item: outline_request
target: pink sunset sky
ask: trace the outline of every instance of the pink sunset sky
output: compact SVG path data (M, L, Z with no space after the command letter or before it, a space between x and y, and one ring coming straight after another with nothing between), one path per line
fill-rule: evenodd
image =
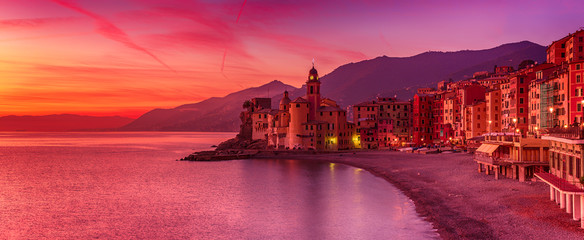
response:
M96 0L0 0L0 115L38 115L68 113L136 117L153 108L166 108L194 102L264 84L276 79L297 87L302 86L313 58L321 76L344 64L360 61L383 55L398 57L412 56L427 51L452 51L468 49L487 49L506 43L528 40L544 46L584 26L584 1L417 1L344 1L316 1L312 0L278 1L246 0L238 1Z

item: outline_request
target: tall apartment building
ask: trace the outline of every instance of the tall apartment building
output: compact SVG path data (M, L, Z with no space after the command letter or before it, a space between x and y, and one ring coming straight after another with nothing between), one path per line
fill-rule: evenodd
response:
M500 84L495 86L485 94L485 102L486 108L485 115L486 113L487 132L501 132L501 95Z
M415 94L413 104L413 143L417 145L424 145L433 143L433 123L432 110L434 95Z
M377 148L386 149L391 147L404 146L411 141L411 134L412 126L411 122L412 116L412 103L408 101L400 101L395 98L385 97L379 97L374 101L370 101L357 104L353 106L354 120L357 126L359 132L362 132L361 139L361 147L367 149Z
M584 30L580 30L552 43L546 50L547 62L558 65L564 62L580 61L584 60Z

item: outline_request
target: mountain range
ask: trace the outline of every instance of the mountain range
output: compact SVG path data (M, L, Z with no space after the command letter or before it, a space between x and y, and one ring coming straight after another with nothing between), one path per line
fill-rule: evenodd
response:
M213 97L198 103L188 104L182 105L172 109L155 109L146 113L131 123L121 128L122 131L213 131L217 132L238 131L240 123L239 115L242 110L243 102L255 97L266 97L268 92L275 92L282 93L286 90L296 91L298 89L276 80L262 86L250 88L230 94L224 97ZM273 98L273 101L279 101L279 98ZM273 107L279 103L273 103Z
M505 44L488 50L468 50L452 52L428 52L410 57L390 57L384 56L355 63L350 63L339 67L330 73L321 77L323 96L335 100L343 107L372 99L378 96L394 96L407 100L412 98L417 88L435 86L437 82L447 79L460 80L468 78L478 71L493 71L495 65L500 66L512 66L516 68L523 60L530 59L540 63L545 62L545 53L546 47L527 41ZM267 92L280 93L272 97L272 107L276 108L284 90L288 89L291 99L302 96L306 93L305 86L296 88L278 81L273 81L262 86L233 93L221 98L214 97L198 103L183 105L173 109L155 109L143 115L131 123L120 129L128 131L238 131L240 122L238 113L242 111L242 103L246 100L256 97L266 96Z
M437 82L448 79L455 81L468 78L478 71L493 71L494 66L511 66L515 68L524 60L530 59L542 64L545 60L546 47L527 41L505 44L494 48L483 50L467 50L452 52L427 52L409 57L391 57L383 56L368 60L343 65L320 78L323 97L335 100L342 107L373 99L377 96L396 96L401 99L407 100L413 97L417 88L424 87L435 87ZM240 123L239 114L242 110L243 102L254 97L265 97L270 93L278 93L272 96L272 107L277 108L282 95L285 90L289 91L291 99L302 96L306 93L305 86L297 88L275 80L267 84L239 91L223 97L213 97L197 103L186 104L170 109L155 109L148 112L131 122L127 119L118 119L114 121L106 121L118 124L124 121L129 123L113 127L121 131L212 131L216 132L233 131L238 131ZM43 123L37 127L10 127L15 130L42 129L49 129L49 122ZM86 124L74 126L78 129L97 129L98 127ZM57 122L53 121L55 125L52 131L69 128ZM0 118L0 130L8 131L6 127L7 120ZM12 124L19 124L23 126L22 122L13 121ZM34 125L33 121L27 122Z

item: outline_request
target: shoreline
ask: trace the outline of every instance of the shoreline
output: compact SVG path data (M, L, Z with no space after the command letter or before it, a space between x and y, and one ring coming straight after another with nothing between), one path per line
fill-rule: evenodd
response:
M416 211L422 218L430 222L443 239L577 239L584 238L584 230L580 229L577 221L573 221L570 215L549 200L549 188L543 182L527 182L521 183L516 180L508 179L495 180L493 175L478 172L471 155L463 153L439 154L428 155L383 151L358 151L321 154L289 154L275 155L263 154L252 159L271 159L305 161L318 161L343 164L363 169L378 177L382 178L397 188L414 202Z

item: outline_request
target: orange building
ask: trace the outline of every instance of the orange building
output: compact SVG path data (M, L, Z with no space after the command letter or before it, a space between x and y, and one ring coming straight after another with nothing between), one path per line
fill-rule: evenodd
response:
M485 97L485 103L486 110L485 112L486 116L487 132L501 132L501 90L497 88L493 87L490 91L486 92ZM501 85L495 85L498 87Z
M464 118L466 122L465 127L465 134L466 139L470 139L481 135L487 132L488 126L487 128L486 107L486 103L483 101L477 102L471 105L467 105L465 109L465 118Z

